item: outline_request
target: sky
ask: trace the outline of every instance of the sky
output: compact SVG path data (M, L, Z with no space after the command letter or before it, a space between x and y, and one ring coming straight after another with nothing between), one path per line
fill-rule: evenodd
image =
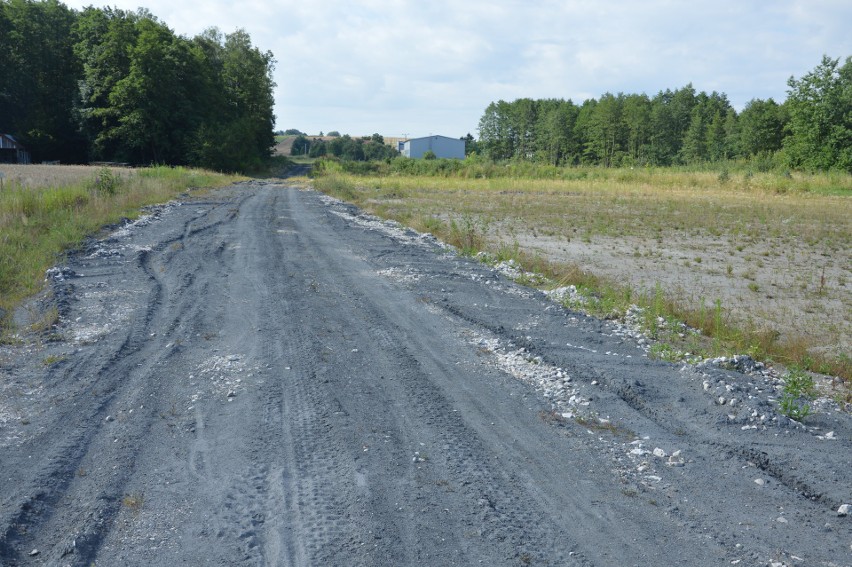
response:
M103 4L130 10L145 7L178 34L191 37L212 26L227 34L242 27L261 51L272 51L277 62L274 70L276 130L295 129L311 134L336 130L343 134L417 137L437 134L454 137L474 134L486 106L497 100L556 98L570 99L577 103L609 93L654 93L691 84L698 91L725 93L738 111L752 98L786 100L788 78L801 76L816 68L824 55L843 60L852 53L852 3L848 0L358 0L112 0ZM77 10L98 1L63 1Z

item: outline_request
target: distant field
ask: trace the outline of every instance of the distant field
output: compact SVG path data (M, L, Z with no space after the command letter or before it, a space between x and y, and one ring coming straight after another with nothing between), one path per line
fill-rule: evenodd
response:
M276 145L274 149L274 154L279 155L290 156L291 149L296 136L290 135L283 136L276 136ZM396 137L384 137L385 144L395 148L398 141L404 140L404 138ZM326 141L334 139L334 136L314 136L308 135L307 137L312 140L315 139L320 139Z
M516 250L529 258L572 267L565 272L593 274L608 282L625 285L648 298L660 289L684 310L710 314L718 301L728 320L753 333L773 337L776 346L786 344L802 358L805 351L821 357L849 359L852 349L852 177L845 175L720 174L716 172L684 172L665 170L577 170L576 180L468 179L432 177L359 177L338 175L335 182L354 200L374 212L429 231L449 233L450 223L481 235L488 250Z
M277 142L274 151L274 155L279 155L290 156L293 143L298 136L288 135L286 136L276 136ZM332 136L307 136L310 140L319 139L326 141L334 139Z

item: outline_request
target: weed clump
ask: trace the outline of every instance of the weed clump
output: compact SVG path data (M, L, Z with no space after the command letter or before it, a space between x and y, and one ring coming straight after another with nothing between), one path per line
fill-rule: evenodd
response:
M817 393L813 377L809 374L800 368L792 367L788 372L784 379L785 383L782 396L779 400L779 411L784 415L796 421L801 421L811 413L811 407L807 400L815 398Z
M108 167L102 167L93 178L91 185L91 189L96 192L106 195L113 196L118 191L122 184L122 179Z

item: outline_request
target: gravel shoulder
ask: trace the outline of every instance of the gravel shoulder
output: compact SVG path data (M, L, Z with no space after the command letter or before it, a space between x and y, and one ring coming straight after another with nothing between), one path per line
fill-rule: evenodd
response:
M803 426L775 413L777 378L750 365L746 374L711 364L684 367L647 359L643 342L621 326L565 310L541 293L518 286L487 266L457 256L431 238L373 218L316 192L288 185L286 181L241 183L205 197L156 207L138 221L86 245L49 276L62 319L57 333L0 347L0 565L527 565L625 566L632 565L851 566L852 518L837 511L852 500L852 418L827 404Z

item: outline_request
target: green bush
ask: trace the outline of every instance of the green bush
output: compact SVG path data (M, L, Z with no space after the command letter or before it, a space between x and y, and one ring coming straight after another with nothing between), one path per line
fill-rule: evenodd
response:
M102 167L96 174L92 182L92 190L107 195L115 195L118 189L121 185L121 178L117 175L108 167Z

